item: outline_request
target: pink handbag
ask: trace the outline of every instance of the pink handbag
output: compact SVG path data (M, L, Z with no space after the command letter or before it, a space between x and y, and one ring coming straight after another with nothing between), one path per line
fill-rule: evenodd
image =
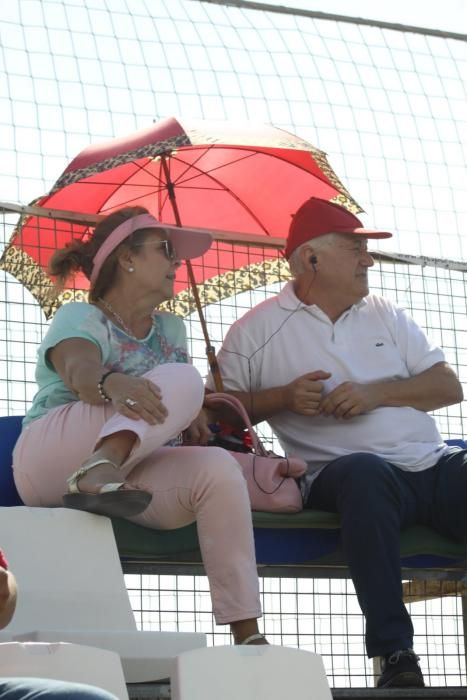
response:
M252 452L243 452L231 451L232 456L240 463L246 480L250 498L252 510L257 511L290 513L302 511L303 507L302 497L296 479L302 476L306 471L306 464L302 459L280 457L265 449L252 426L248 415L243 405L236 397L223 393L211 393L206 396L204 404L206 408L214 408L216 404L228 405L236 411L242 419L249 434L252 445Z

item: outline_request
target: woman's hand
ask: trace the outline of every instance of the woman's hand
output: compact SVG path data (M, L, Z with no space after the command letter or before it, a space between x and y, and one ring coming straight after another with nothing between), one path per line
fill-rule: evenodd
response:
M99 348L90 341L79 338L70 338L60 342L49 351L49 359L55 369L66 385L83 401L92 405L103 405L103 398L99 394L97 385L106 369L103 365ZM162 401L162 397L159 387L143 377L138 377L118 372L112 372L104 381L103 388L118 413L135 420L142 419L153 425L163 423L168 414L167 410Z
M167 410L163 402L160 389L150 381L144 378L116 372L111 374L105 379L103 387L106 394L112 401L114 407L117 412L131 419L142 419L152 425L163 423L168 414Z
M183 444L188 445L202 445L206 446L210 437L212 434L208 425L208 413L202 408L198 415L190 425L184 432Z

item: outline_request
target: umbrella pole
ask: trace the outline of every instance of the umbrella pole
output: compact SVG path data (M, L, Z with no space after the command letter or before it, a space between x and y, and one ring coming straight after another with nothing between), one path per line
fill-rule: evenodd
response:
M218 364L214 347L211 343L207 326L202 307L192 266L190 260L185 260L186 264L189 280L200 321L204 338L206 343L206 354L217 392L224 392L223 382ZM169 169L165 155L163 153L160 157L166 181L168 194L175 217L176 225L181 227L182 225L176 200L174 183L171 181Z
M186 264L192 290L202 329L206 345L206 353L209 365L214 381L217 392L223 392L224 388L219 366L217 360L214 346L212 346L209 335L200 300L191 262L187 259Z

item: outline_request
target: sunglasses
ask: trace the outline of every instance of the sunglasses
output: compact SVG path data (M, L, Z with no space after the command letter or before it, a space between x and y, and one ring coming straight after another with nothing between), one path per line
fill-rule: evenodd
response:
M146 245L152 245L158 249L163 249L163 252L167 260L171 262L174 262L178 260L174 246L171 240L163 240L159 241L147 241L137 244L137 248Z

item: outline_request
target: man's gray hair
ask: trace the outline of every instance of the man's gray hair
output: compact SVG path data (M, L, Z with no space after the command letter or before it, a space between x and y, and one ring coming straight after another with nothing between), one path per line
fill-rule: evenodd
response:
M293 252L288 261L291 274L295 278L307 271L301 257L301 250L311 245L314 251L317 251L327 246L331 245L336 241L339 234L335 233L329 233L309 240L297 247Z

